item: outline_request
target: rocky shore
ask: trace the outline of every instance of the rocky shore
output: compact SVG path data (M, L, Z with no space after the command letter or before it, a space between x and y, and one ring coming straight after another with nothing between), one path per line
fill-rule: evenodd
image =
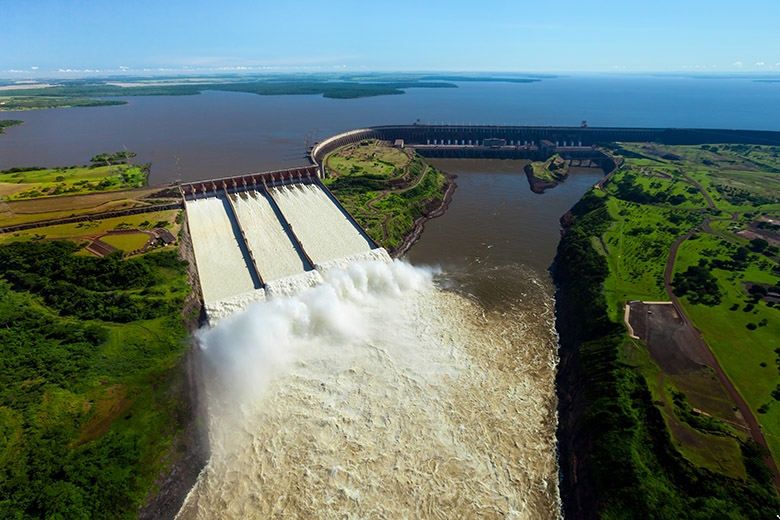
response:
M444 173L448 181L445 186L441 203L433 205L426 213L415 220L413 230L405 236L401 244L396 248L389 250L388 253L394 258L399 258L406 254L409 250L420 238L424 229L424 225L427 221L440 216L444 214L448 208L452 198L454 191L457 186L455 182L456 175Z
M594 480L587 475L586 470L592 442L584 425L587 400L584 371L579 351L581 339L581 328L574 310L573 299L576 298L566 281L565 266L560 265L557 258L551 269L556 289L555 301L556 311L556 327L559 337L559 363L556 378L556 392L558 399L558 428L557 435L559 451L560 493L565 516L571 518L586 519L594 516L595 502L595 494L592 484ZM572 216L568 212L560 219L562 227L561 241L565 240L566 231L572 226Z

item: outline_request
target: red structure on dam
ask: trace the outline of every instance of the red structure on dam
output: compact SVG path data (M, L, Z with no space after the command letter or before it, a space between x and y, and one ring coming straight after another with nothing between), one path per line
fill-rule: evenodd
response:
M249 189L270 188L295 183L302 183L313 182L320 177L319 168L316 164L311 166L266 172L262 172L222 178L185 183L181 184L181 189L185 199L190 200L200 197L214 196L219 192L225 192L232 193Z

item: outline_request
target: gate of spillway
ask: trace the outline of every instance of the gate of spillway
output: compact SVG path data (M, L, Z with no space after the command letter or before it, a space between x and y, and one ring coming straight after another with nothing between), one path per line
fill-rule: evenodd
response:
M322 281L318 271L359 258L376 258L389 261L389 256L364 231L320 182L317 168L312 166L298 169L269 172L183 184L182 189L203 299L209 319L218 319L251 301L264 300L268 294L290 293Z

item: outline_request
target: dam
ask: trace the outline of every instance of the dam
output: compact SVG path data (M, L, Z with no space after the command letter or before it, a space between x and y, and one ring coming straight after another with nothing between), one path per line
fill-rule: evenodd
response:
M268 294L287 293L295 286L309 286L322 281L318 271L359 258L389 258L341 206L319 180L316 168L308 168L270 172L191 183L181 185L204 304L210 318L218 317L253 300L264 300Z

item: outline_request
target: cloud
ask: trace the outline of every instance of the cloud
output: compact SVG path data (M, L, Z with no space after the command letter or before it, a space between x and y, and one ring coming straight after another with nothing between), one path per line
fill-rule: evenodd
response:
M761 61L755 63L756 66L763 67L765 64L765 62Z
M741 61L737 61L732 64L732 65L739 68L743 67L743 63Z
M31 66L33 67L29 67L33 70L37 70L40 68L37 66Z

